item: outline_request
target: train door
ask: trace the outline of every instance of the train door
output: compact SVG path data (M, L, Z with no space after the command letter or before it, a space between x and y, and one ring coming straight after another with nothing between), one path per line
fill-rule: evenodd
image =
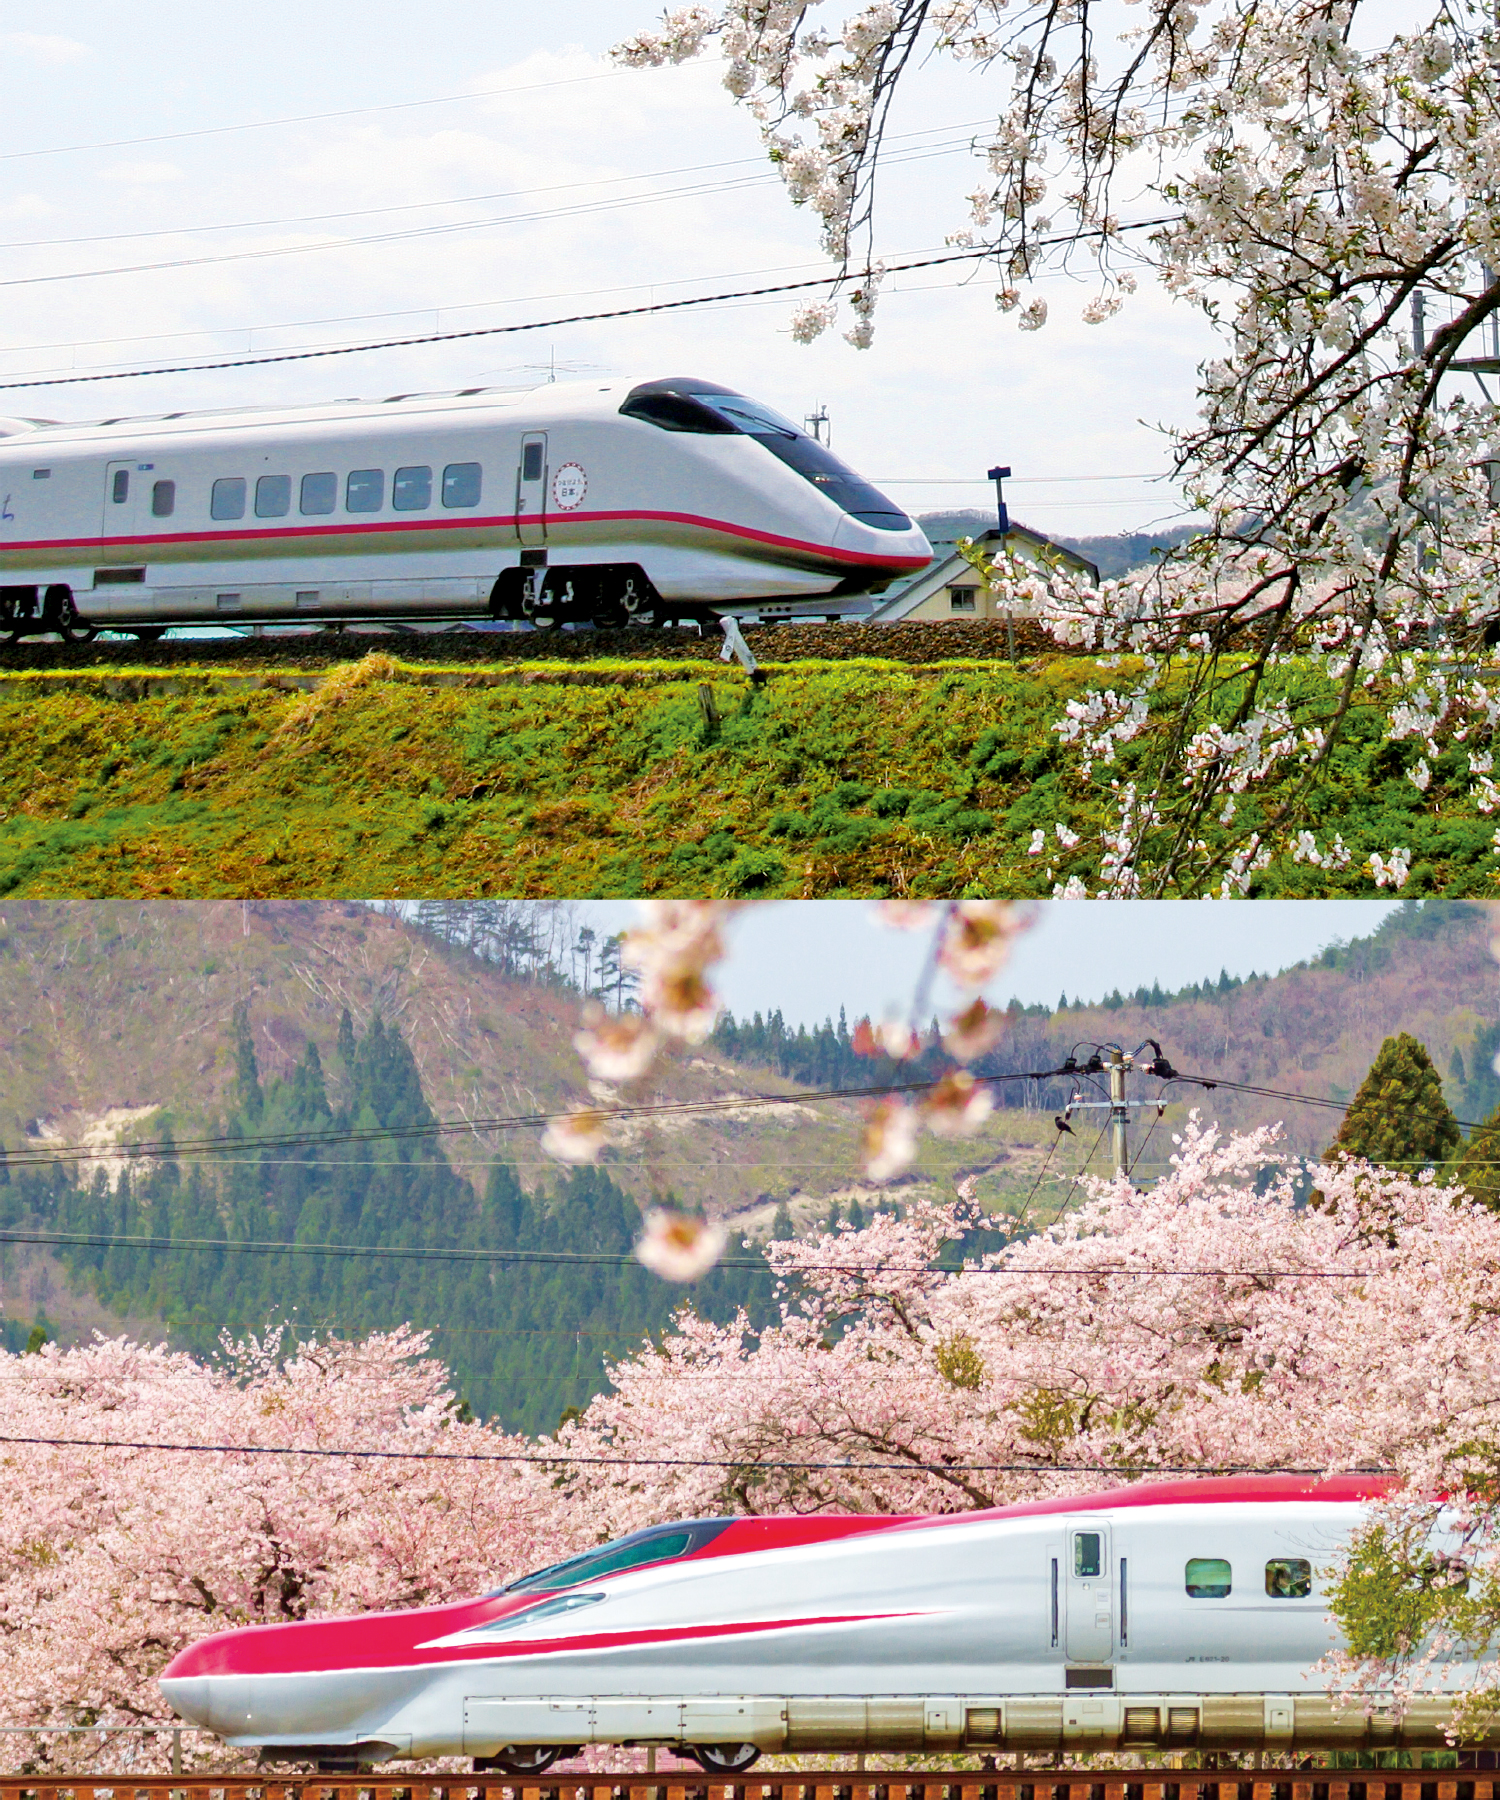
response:
M528 433L523 437L517 475L516 504L516 524L518 540L524 545L537 546L546 543L547 437L545 433Z
M138 463L131 461L112 462L107 465L101 531L104 541L135 536L135 525L144 491L151 476L141 473Z
M1115 1634L1111 1534L1108 1525L1091 1525L1070 1529L1066 1548L1065 1614L1066 1654L1069 1663L1109 1663L1113 1657Z

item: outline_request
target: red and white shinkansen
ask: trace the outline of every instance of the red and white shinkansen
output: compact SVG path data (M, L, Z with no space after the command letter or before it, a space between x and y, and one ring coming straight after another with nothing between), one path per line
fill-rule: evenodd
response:
M714 1772L747 1768L761 1752L1075 1752L1154 1747L1273 1750L1441 1745L1451 1707L1436 1695L1401 1714L1335 1707L1313 1665L1337 1642L1323 1587L1330 1564L1380 1485L1346 1476L1318 1483L1271 1476L1162 1483L952 1517L831 1516L709 1519L645 1530L471 1601L416 1611L240 1630L203 1640L174 1659L160 1686L182 1717L271 1757L347 1768L394 1757L472 1756L477 1767L536 1773L573 1748L591 1743L677 1746Z
M580 619L611 625L731 612L756 617L827 614L931 560L924 533L897 507L816 441L766 407L709 381L679 379L546 385L522 394L479 390L277 410L182 414L81 425L0 420L0 631L84 637L106 627L154 637L175 623L442 620L487 616L552 625Z

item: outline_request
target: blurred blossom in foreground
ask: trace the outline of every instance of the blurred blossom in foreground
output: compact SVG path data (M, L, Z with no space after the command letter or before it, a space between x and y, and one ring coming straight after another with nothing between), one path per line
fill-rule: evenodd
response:
M915 1156L918 1124L917 1110L902 1101L884 1100L867 1110L863 1136L864 1169L869 1178L877 1182L887 1181L907 1169Z
M1008 961L1013 940L1033 922L1030 907L1003 901L957 901L943 919L937 961L954 982L963 987L978 988L990 981Z
M546 1154L560 1161L579 1165L593 1163L607 1145L607 1115L597 1110L585 1109L556 1117L549 1122L541 1137L541 1147Z
M640 997L643 1010L661 1033L694 1044L702 1042L712 1030L720 1008L719 998L706 979L706 970L724 957L725 949L719 928L735 909L731 903L719 901L641 901L642 924L625 935L621 960L642 974Z
M930 925L938 908L935 902L917 901L887 900L876 903L876 916L879 923L891 928L905 930L921 930Z
M626 1013L611 1015L596 1001L589 1001L584 1008L582 1029L574 1036L573 1043L592 1077L609 1082L629 1082L637 1079L647 1071L655 1055L659 1039L650 1022L640 1015Z
M1005 1015L977 997L966 1009L950 1018L943 1031L943 1044L948 1053L960 1062L970 1062L985 1054L999 1043L1005 1028Z
M929 1128L937 1135L946 1136L966 1135L975 1131L993 1109L993 1098L988 1085L980 1082L967 1070L956 1070L947 1075L933 1087L926 1097L922 1110Z
M693 1217L665 1208L654 1208L646 1215L644 1232L634 1248L637 1258L645 1267L664 1279L682 1282L696 1280L717 1262L725 1247L726 1233L717 1223Z
M920 1055L922 1046L918 1035L908 1023L888 1017L875 1027L865 1018L857 1022L851 1044L856 1055L873 1056L882 1053L895 1060L905 1060Z

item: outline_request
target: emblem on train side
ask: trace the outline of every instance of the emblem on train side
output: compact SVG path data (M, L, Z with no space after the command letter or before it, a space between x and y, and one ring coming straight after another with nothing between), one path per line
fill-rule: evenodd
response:
M553 502L561 510L574 510L581 504L587 489L586 471L577 462L569 462L560 466L554 476L552 487Z

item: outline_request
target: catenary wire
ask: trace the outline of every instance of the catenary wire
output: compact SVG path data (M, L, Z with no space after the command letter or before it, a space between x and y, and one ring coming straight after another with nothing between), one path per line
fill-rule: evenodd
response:
M714 1468L795 1471L895 1472L911 1474L996 1473L1159 1474L1285 1474L1315 1476L1343 1473L1380 1475L1393 1472L1377 1468L1348 1470L1325 1466L1224 1464L1220 1465L1003 1463L980 1464L891 1462L761 1460L757 1458L668 1458L645 1456L581 1456L570 1454L390 1450L232 1444L201 1444L152 1440L72 1439L0 1433L0 1443L62 1448L120 1449L198 1454L232 1454L333 1459L433 1462L495 1462L541 1466Z
M0 391L80 385L168 374L192 373L293 362L513 334L577 324L674 312L719 303L840 286L859 278L845 271L814 278L747 289L500 326L478 327L321 349L281 352L200 363L0 383ZM892 274L960 262L979 262L999 255L994 246L950 252L913 261L885 263L885 273ZM1126 222L1112 227L1108 236L1175 223L1175 216ZM1081 237L1106 235L1102 232L1072 233L1038 242L1037 249L1079 241Z

